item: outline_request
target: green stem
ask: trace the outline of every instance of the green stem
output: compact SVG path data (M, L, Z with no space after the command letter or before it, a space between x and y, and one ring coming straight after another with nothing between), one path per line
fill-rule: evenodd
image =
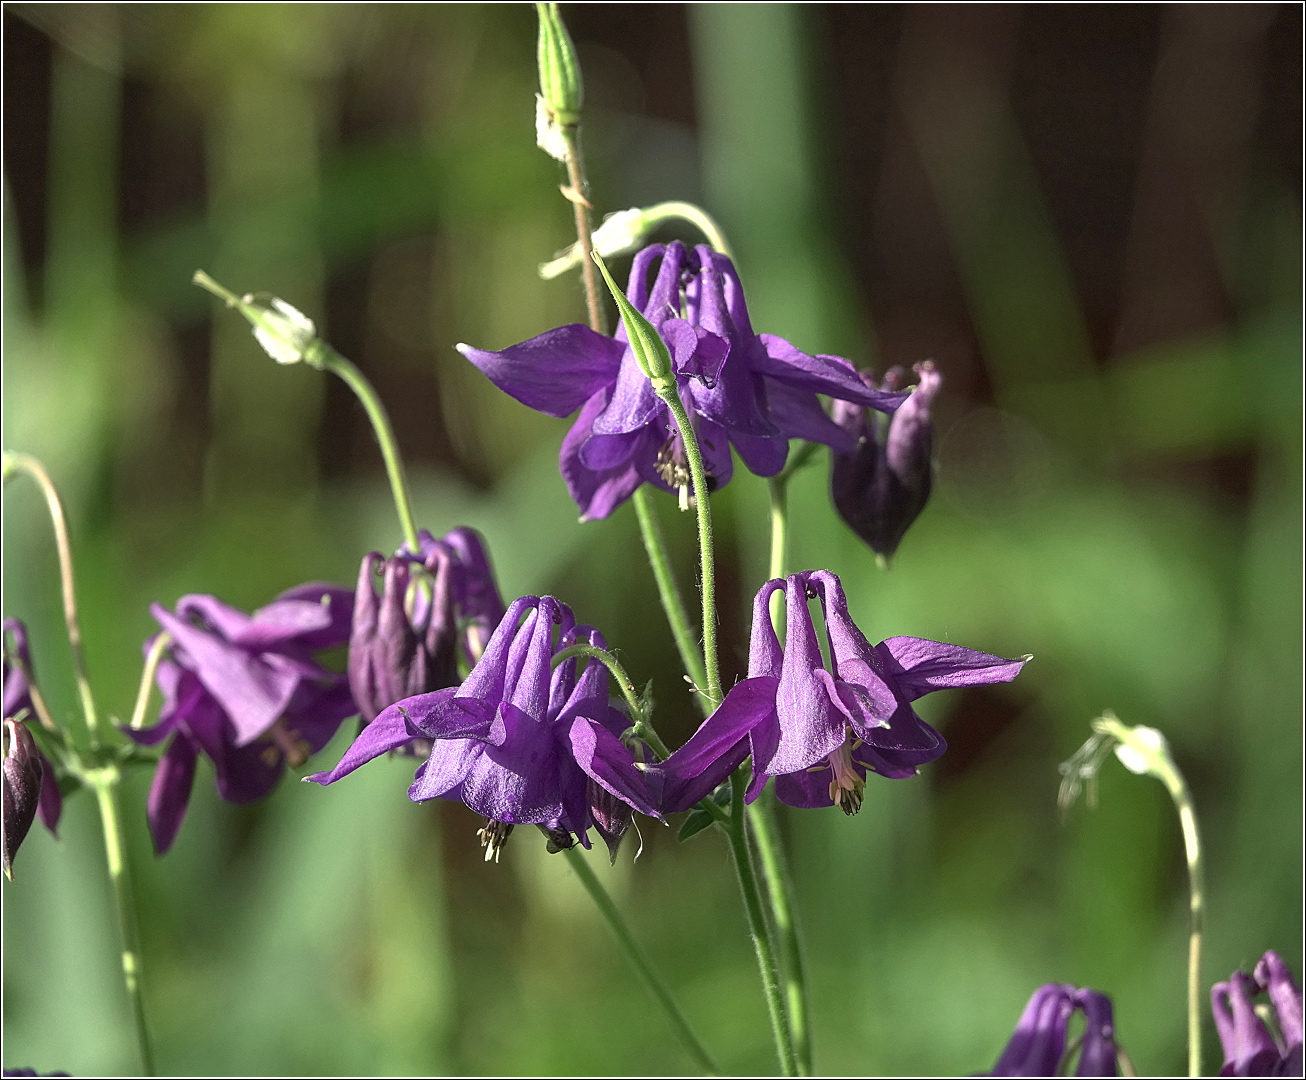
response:
M158 667L164 653L172 641L172 636L168 631L163 631L156 636L147 656L143 669L137 696L130 721L130 728L136 730L143 727L150 694Z
M3 476L6 481L16 472L23 473L36 482L45 497L54 532L60 569L63 608L72 657L75 677L87 729L94 742L98 734L98 717L87 673L77 612L73 564L66 520L58 492L41 462L30 455L6 452L3 456Z
M564 850L571 867L607 921L624 953L650 993L663 1009L673 1028L692 1057L708 1073L714 1075L720 1072L713 1059L693 1031L686 1016L665 984L657 974L614 903L579 849L573 846Z
M1163 767L1157 774L1167 788L1177 808L1184 839L1190 883L1190 932L1188 962L1188 1040L1189 1076L1201 1076L1201 1025L1202 1011L1201 956L1204 915L1204 872L1198 824L1190 792L1184 779L1177 769Z
M765 793L749 807L749 818L760 859L785 974L785 997L800 1070L805 1076L811 1073L813 1066L808 1000L805 983L805 969L795 913L796 905L792 880L787 868L772 806L772 796ZM808 455L800 451L791 467L770 480L772 536L769 572L772 579L785 577L788 510L787 485L793 470L800 468ZM773 623L782 622L774 602L771 613ZM780 600L777 592L772 601Z
M703 650L707 679L707 693L712 710L719 705L723 697L720 679L717 647L714 556L712 524L708 489L701 451L690 420L674 386L660 395L675 420L688 460L696 506L700 554L700 587L702 602L702 626Z
M728 832L762 982L777 1051L783 1076L795 1076L800 1074L790 1022L781 993L776 963L749 850L744 826L745 812L743 799L747 781L746 771L742 766L732 776L732 806Z
M577 644L557 652L552 658L551 666L556 667L567 659L582 656L598 659L606 665L618 684L630 710L635 735L648 743L662 760L670 756L670 752L651 725L638 700L634 686L620 662L610 653L596 646Z
M387 413L375 389L355 365L318 338L305 354L305 361L315 367L332 372L348 385L365 409L377 438L384 460L396 508L406 540L413 554L419 551L419 542L401 456L396 438Z
M107 863L114 894L121 941L123 978L132 1006L143 1075L154 1075L154 1060L146 1022L142 986L142 968L134 896L123 838L117 788L120 778L119 770L111 765L92 774L102 822Z
M584 160L580 145L580 129L577 125L563 126L562 130L566 151L566 166L577 235L581 253L581 268L590 328L601 334L607 335L606 318L599 289L597 269L591 257L592 247L588 180L585 173Z
M680 201L670 201L652 206L643 211L642 218L650 232L663 222L678 219L688 221L701 231L714 249L733 261L733 255L723 232L714 219L699 207L691 203Z
M690 624L687 611L671 566L664 538L648 486L640 485L632 496L640 526L643 542L657 585L661 602L673 635L683 665L696 690L701 691L707 684L707 676L701 652Z

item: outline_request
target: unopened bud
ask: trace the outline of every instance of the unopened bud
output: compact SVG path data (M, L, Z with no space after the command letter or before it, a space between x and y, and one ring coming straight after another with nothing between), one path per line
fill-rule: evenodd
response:
M43 769L41 757L32 737L23 723L7 718L3 721L4 727L3 793L2 819L0 823L3 870L7 878L12 879L12 865L18 849L29 831L37 812L42 787Z
M254 336L267 353L280 364L291 364L306 360L313 364L311 350L318 338L314 322L293 306L276 297L251 294L236 296L202 271L196 271L192 281L226 301L227 305L235 308L252 324Z
M608 215L591 236L591 248L605 258L617 257L634 251L641 247L655 224L649 221L645 211L640 208L632 208ZM581 265L583 256L579 243L574 243L552 260L539 265L538 272L542 279L551 280Z
M583 101L583 83L574 45L561 18L557 3L536 3L539 20L538 61L541 101L555 122L563 127L578 123Z
M629 343L635 359L642 372L649 378L655 391L660 395L677 392L671 355L661 336L647 318L636 309L613 279L599 253L595 250L593 257L600 270L615 301L626 328Z

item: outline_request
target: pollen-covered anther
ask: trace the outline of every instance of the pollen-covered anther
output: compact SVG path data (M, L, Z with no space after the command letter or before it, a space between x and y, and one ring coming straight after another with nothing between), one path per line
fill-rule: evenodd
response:
M830 798L848 816L854 815L860 810L865 782L852 765L850 742L846 741L828 758L833 774L830 786Z
M678 491L681 511L695 507L695 501L691 493L691 474L683 448L678 436L673 435L664 442L657 455L655 462L655 470L668 486Z
M487 819L485 826L476 833L482 847L485 849L484 858L486 862L493 861L498 862L500 852L514 828L513 824L491 819Z
M273 743L264 754L264 760L274 766L278 750L284 757L287 765L291 768L298 768L312 755L312 747L300 734L297 730L288 730L283 718L279 718L267 732ZM268 761L269 756L274 760Z

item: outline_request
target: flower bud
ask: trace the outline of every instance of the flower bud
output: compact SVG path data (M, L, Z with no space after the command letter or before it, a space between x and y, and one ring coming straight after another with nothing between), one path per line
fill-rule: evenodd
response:
M314 322L293 306L278 298L265 294L248 294L239 298L203 272L196 270L192 281L226 301L229 307L234 307L251 323L257 341L276 362L287 365L303 361L315 363L310 351L318 339Z
M577 124L583 101L583 83L574 45L561 18L557 3L536 3L539 20L538 63L541 101L557 124L567 126Z
M611 276L600 254L595 250L593 256L616 303L627 333L629 344L634 358L641 371L651 380L654 390L660 394L675 392L676 384L670 351L655 327L630 301Z
M880 432L874 429L871 413L862 405L836 399L833 420L860 441L855 452L832 454L831 491L835 506L848 525L883 559L891 557L928 500L932 478L931 452L932 448L931 403L941 384L941 377L930 361L916 366L920 381L911 396L890 416ZM903 372L897 367L886 375L880 390L896 391ZM864 373L861 379L870 387L871 382Z
M12 879L12 865L18 849L25 838L36 816L42 788L43 772L42 757L25 725L7 717L3 722L4 734L2 844L3 870L7 878Z
M605 258L620 256L637 250L644 242L652 228L643 209L636 207L607 215L601 225L591 234L591 248ZM538 271L540 277L545 280L551 280L580 266L583 258L579 243L573 243L554 259L539 266Z

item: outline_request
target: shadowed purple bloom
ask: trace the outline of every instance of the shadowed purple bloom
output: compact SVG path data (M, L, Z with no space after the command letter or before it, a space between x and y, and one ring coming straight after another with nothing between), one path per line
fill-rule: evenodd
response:
M514 825L537 824L548 830L556 846L570 846L571 833L589 847L588 828L593 824L614 854L635 809L656 817L657 811L630 750L620 741L629 719L610 705L608 668L588 658L580 669L574 657L551 669L554 653L576 643L606 647L599 631L575 624L571 609L552 597L527 596L515 600L491 637L479 661L461 685L410 698L383 710L351 746L334 770L307 778L323 785L334 783L366 762L417 737L435 740L428 760L418 768L408 794L414 803L436 798L459 800L489 820L482 834L487 859L495 855Z
M364 723L370 723L383 709L399 700L458 684L460 655L469 668L474 665L505 612L480 536L473 530L459 527L438 541L425 529L419 535L420 552L415 555L405 546L388 560L375 551L364 558L360 569L350 633L348 671L350 688ZM431 591L410 588L413 564L424 566ZM382 571L381 597L377 596L371 580L379 565Z
M677 242L643 248L634 258L626 296L660 333L672 356L682 400L693 421L711 483L722 487L732 475L731 446L754 474L771 477L784 467L790 438L804 438L852 453L857 441L827 416L816 395L825 394L885 411L896 409L906 396L866 387L846 359L807 355L777 336L753 333L738 275L729 259L704 245L691 250ZM611 339L578 324L569 324L498 352L458 345L459 350L500 388L527 406L560 418L581 410L561 447L560 470L585 520L604 518L644 481L684 496L689 484L688 463L672 417L637 364L623 325ZM656 276L651 288L647 277L656 264Z
M1076 1009L1083 1010L1085 1022L1080 1058L1075 1076L1118 1076L1111 1001L1106 996L1089 989L1078 989L1068 984L1046 984L1035 991L1020 1018L1010 1041L989 1076L1044 1077L1058 1075L1058 1068L1066 1052L1067 1030L1070 1018Z
M1010 660L952 645L909 637L895 637L872 647L852 621L839 579L828 571L810 571L767 582L755 597L748 677L736 685L691 739L660 766L666 778L662 805L666 813L684 809L705 795L751 752L753 777L746 799L753 801L773 775L778 799L797 808L838 805L849 815L859 810L867 771L894 779L914 776L918 766L940 757L946 745L941 735L917 716L909 703L937 689L1012 681L1029 658ZM832 656L831 668L825 667L807 603L810 595L821 599ZM782 651L768 615L770 596L779 589L786 593L786 645Z
M152 604L151 613L173 639L155 677L164 699L157 724L148 730L124 730L136 742L150 746L172 737L157 767L147 803L148 821L157 854L170 849L186 812L199 752L213 760L219 796L233 803L257 801L272 789L288 765L296 768L331 739L342 721L357 712L345 675L333 673L314 660L313 653L343 645L348 639L354 596L339 586L311 583L289 590L250 616L208 595L184 595L173 612Z
M1303 1072L1303 997L1287 967L1275 951L1267 951L1258 963L1252 976L1236 970L1228 981L1214 984L1211 993L1211 1007L1225 1057L1220 1076L1301 1076ZM1278 1023L1279 1032L1272 1035L1256 1012L1251 998L1262 992L1267 993Z
M836 451L832 456L831 487L833 501L842 518L876 553L886 559L893 555L906 531L926 505L931 487L932 429L930 419L931 403L941 384L941 377L931 362L915 365L920 381L912 394L891 416L878 432L876 420L861 404L835 400L832 419L857 440L857 448L850 453ZM880 388L886 392L898 390L904 372L897 366L887 373ZM862 372L860 377L870 385L870 374Z
M3 667L3 716L4 720L3 811L3 870L11 878L13 860L35 817L39 816L43 824L56 836L62 805L62 798L53 766L36 744L24 723L36 716L27 675L32 667L25 625L17 618L3 621L4 648Z

